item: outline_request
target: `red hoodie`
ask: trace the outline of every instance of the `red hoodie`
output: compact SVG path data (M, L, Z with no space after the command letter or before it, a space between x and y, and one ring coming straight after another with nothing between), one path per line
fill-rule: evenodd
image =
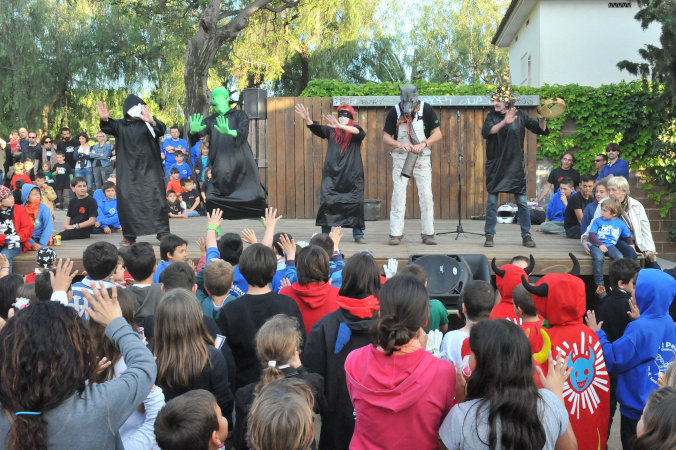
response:
M23 206L16 204L15 203L13 213L13 222L17 235L19 236L22 247L22 253L32 248L31 244L29 244L29 240L30 240L34 231L34 225ZM0 234L0 246L5 246L5 235Z
M490 319L507 319L521 326L522 320L514 311L512 295L513 288L521 283L521 276L523 275L528 279L527 272L520 267L510 264L506 264L500 267L500 271L504 271L503 276L496 273L496 285L501 297L500 303L494 306Z
M552 356L556 358L560 348L568 357L568 366L574 366L569 378L564 384L563 395L573 429L580 449L597 449L606 447L609 415L609 379L601 346L596 335L583 322L586 306L585 286L581 279L568 273L545 275L535 286L547 285L547 297L540 296L533 292L533 301L540 315L547 319L551 328L546 331L551 341ZM541 365L543 372L547 375L548 363L546 359Z
M438 359L424 349L419 349L411 353L387 357L372 344L352 351L347 358L345 364L347 386L356 414L355 430L350 445L350 449L438 449L442 447L438 437L440 426L453 405L455 386L455 368L449 361Z
M303 317L306 333L309 334L312 327L317 321L326 315L338 309L337 300L339 289L326 282L320 284L314 282L303 286L296 282L293 285L285 287L280 290L280 294L288 296L295 300Z

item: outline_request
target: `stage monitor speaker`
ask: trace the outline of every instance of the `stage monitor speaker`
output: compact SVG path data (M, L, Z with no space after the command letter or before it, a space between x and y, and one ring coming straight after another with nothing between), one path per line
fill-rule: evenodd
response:
M267 91L263 89L248 88L243 90L243 108L250 119L258 119L267 120Z
M469 254L467 255L411 255L408 262L420 265L426 270L428 277L428 283L427 287L430 297L440 300L448 310L457 310L460 297L469 281L476 280L482 280L490 283L490 275L488 263L486 256L482 254Z

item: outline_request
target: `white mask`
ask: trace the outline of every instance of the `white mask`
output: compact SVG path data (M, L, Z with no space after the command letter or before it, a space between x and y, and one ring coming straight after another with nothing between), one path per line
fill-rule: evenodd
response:
M340 117L339 116L338 121L340 124L345 126L346 125L349 123L349 118L347 117Z
M142 116L142 104L138 104L128 110L127 114L131 117L141 118Z

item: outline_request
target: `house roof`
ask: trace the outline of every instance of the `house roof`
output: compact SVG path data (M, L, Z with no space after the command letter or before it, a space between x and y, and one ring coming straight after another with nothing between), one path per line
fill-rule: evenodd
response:
M493 37L491 43L500 47L508 47L522 25L528 17L533 8L537 3L538 0L512 0L505 13Z

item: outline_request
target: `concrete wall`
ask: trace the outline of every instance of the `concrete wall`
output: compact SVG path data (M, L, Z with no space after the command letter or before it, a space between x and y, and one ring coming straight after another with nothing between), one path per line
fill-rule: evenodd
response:
M531 86L540 86L544 84L577 84L597 87L604 84L633 80L633 76L626 72L622 72L615 66L620 60L641 61L638 50L648 44L659 44L660 26L653 25L644 31L634 17L639 10L635 0L629 8L608 8L609 1L553 0L543 0L538 2L530 14L528 26L525 21L510 45L510 64L513 84L522 84L521 56L525 53L532 53L531 69L532 73Z

